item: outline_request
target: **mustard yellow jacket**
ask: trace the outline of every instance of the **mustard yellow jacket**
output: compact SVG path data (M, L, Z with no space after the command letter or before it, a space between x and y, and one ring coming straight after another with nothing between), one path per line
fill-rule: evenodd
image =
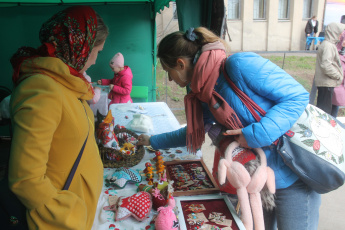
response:
M59 58L41 57L22 64L21 73L24 77L29 76L16 87L11 98L11 113L13 124L13 137L10 160L9 175L10 188L27 208L27 216L29 228L34 229L52 230L59 229L91 229L93 222L98 200L102 187L103 167L96 144L94 134L94 116L86 101L92 98L92 94L83 80L70 74L68 67ZM80 162L69 189L62 190L71 169L88 134L88 140Z

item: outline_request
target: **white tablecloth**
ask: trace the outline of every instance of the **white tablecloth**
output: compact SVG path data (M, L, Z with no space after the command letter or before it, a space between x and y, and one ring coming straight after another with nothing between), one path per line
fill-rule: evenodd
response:
M145 230L145 227L149 225L152 218L156 213L153 209L148 219L144 221L140 222L132 217L130 217L124 220L115 222L114 219L114 212L101 210L104 206L108 205L108 195L126 196L125 197L135 194L137 190L137 186L134 184L127 184L125 188L121 189L115 189L105 186L104 180L108 175L113 173L114 169L106 168L104 170L103 185L102 192L100 197L92 230L106 230L110 229L131 230ZM127 109L136 109L140 105L148 113L144 114L151 117L153 121L153 131L147 134L157 134L175 130L181 128L179 123L165 102L150 102L148 103L116 104L111 105L110 109L115 120L115 124L119 124L125 126L132 120L134 113ZM175 154L180 159L200 159L200 155L190 155L187 151L185 147L182 148L170 149L171 153L161 150L165 161L169 161L174 160L168 155ZM141 171L145 169L145 163L150 161L155 155L154 153L150 153L147 151L142 161L137 165L130 169ZM176 149L182 150L182 153L175 153ZM144 176L142 183L147 183Z

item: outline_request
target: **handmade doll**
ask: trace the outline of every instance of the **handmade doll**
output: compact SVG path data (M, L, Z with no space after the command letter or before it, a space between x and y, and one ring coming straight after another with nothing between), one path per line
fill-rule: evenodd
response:
M254 219L255 230L265 230L264 224L262 204L261 199L265 200L265 205L269 204L273 205L273 195L275 192L275 182L273 170L267 166L267 162L265 152L260 148L256 148L252 150L239 147L239 142L234 141L225 149L225 158L220 160L218 170L218 177L220 185L225 183L225 178L227 178L231 185L236 189L241 209L241 218L247 230L253 230L253 221ZM235 158L250 158L254 155L254 159L249 161L244 165ZM266 189L261 197L260 193L264 187ZM250 203L248 199L248 193L250 198ZM256 158L254 152L257 152Z
M115 135L114 134L114 119L112 116L111 112L110 110L101 124L100 122L97 132L97 137L102 143L104 147L112 148L117 149L119 148L119 144L117 139Z

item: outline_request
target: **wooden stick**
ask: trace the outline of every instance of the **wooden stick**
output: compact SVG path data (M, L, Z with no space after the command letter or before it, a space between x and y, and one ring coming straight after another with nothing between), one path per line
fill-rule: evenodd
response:
M240 203L238 201L236 208L236 213L239 214L240 207Z

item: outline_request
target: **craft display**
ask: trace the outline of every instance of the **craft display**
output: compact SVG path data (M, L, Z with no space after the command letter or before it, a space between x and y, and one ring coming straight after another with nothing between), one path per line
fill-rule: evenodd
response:
M261 164L250 174L243 164L234 160L232 156L238 156L242 158L245 156L239 154L243 152L243 148L239 147L239 143L235 141L229 145L225 151L225 159L220 160L218 170L218 177L220 185L225 183L225 178L227 178L230 184L236 189L242 215L241 216L243 223L247 230L252 230L254 220L255 230L265 230L262 205L260 191L267 185L265 188L267 190L262 198L267 199L274 200L273 195L275 192L275 179L273 170L267 166L267 162L265 152L260 148L253 149L257 154L257 158L259 155ZM249 194L250 200L248 197ZM272 209L273 207L268 208Z
M102 209L107 210L114 211L115 213L115 221L119 221L127 218L131 216L132 216L139 221L142 221L146 219L150 212L152 207L151 196L148 192L141 191L129 197L120 197L117 202L118 203L108 206L107 206Z
M168 181L174 181L173 187L174 189L174 196L183 196L203 194L207 194L219 192L219 188L211 174L202 160L181 160L177 161L165 162Z
M115 169L114 173L110 174L109 175L105 180L106 184L104 184L108 187L113 186L113 187L117 187L121 189L125 187L127 184L128 183L140 183L142 180L142 178L140 174L136 171L128 168L122 168L124 167Z
M180 197L176 198L176 204L178 208L179 212L178 218L180 223L180 229L183 230L205 229L209 230L213 229L232 230L245 230L245 228L241 221L237 215L234 208L229 200L227 196L211 195L202 195L204 196L186 197Z
M149 185L153 185L154 177L154 173L156 173L158 181L161 183L167 181L167 176L165 167L163 159L159 151L156 151L156 157L151 160L155 159L157 161L154 163L154 167L150 162L145 163L145 168L143 171L139 171L145 173L141 175L145 175Z
M145 191L151 194L152 196L153 208L156 210L160 207L167 205L165 204L172 205L173 195L173 191L174 193L173 186L172 188L173 181L169 181L171 182L165 182L161 184L155 182L153 187L144 184L140 184L138 187L138 191Z
M123 126L117 125L114 126L114 120L110 110L109 112L106 117L105 117L97 111L97 120L96 124L97 130L98 145L101 158L103 162L104 168L109 168L132 167L136 165L141 161L145 154L145 150L143 146L136 146L138 135L135 133L127 129Z
M114 129L114 133L119 142L118 148L109 148L99 145L99 149L102 161L105 168L113 168L128 167L132 167L138 164L143 158L145 153L145 149L141 146L136 147L134 143L136 143L138 136L137 134L131 131L124 128Z

